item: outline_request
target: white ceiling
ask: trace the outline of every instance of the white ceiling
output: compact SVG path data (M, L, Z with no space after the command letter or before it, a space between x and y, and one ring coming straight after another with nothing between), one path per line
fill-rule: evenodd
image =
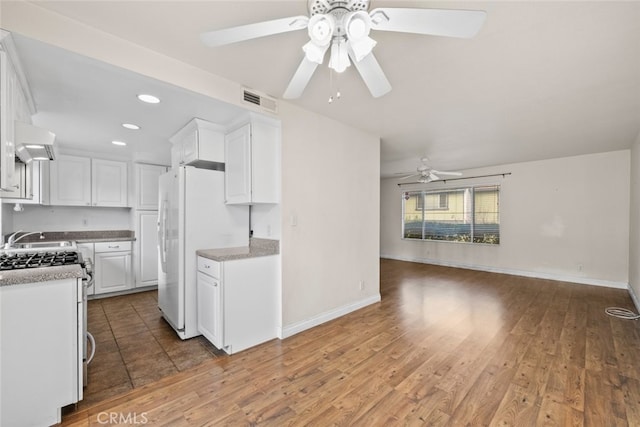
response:
M437 169L461 169L629 148L640 132L640 2L536 2L372 1L372 7L412 7L486 10L489 18L476 38L470 40L376 32L371 35L378 43L374 51L394 90L378 100L371 97L353 67L338 77L342 98L329 105L330 79L326 66L319 68L302 97L295 104L382 136L383 175L411 171L425 154ZM208 48L200 43L199 34L204 31L306 13L306 0L272 1L46 1L37 5L279 98L302 57L301 47L308 39L305 31L283 34L217 48ZM97 85L93 76L74 75L63 88L70 93L67 103L47 103L47 114L55 115L60 108L72 108L79 89L72 87L80 84L82 90L104 89L115 92L127 79L107 80L114 85ZM32 88L36 98L46 99L52 71L40 70L40 83ZM119 107L112 102L104 102L105 110L93 113L113 122ZM164 119L154 114L148 126L162 126ZM73 70L58 70L66 75Z

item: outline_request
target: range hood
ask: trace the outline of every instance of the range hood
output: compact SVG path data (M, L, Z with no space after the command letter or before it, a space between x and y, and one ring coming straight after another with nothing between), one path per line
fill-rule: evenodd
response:
M55 134L45 129L21 122L15 121L15 132L16 154L25 164L31 161L43 161L54 160L55 156L54 151L54 146Z

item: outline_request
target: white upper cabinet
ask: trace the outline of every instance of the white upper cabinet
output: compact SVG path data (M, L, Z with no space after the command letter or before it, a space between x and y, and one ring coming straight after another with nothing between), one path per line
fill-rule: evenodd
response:
M251 187L251 125L247 124L226 135L225 144L226 159L225 166L225 199L227 204L238 203L250 203L252 194Z
M15 160L16 147L15 138L15 121L19 121L31 124L31 114L35 111L29 102L30 98L28 90L21 83L21 68L15 50L12 39L6 31L0 30L0 189L16 193ZM3 197L2 191L0 191L0 197Z
M134 197L134 208L140 210L158 210L158 181L160 176L167 171L167 167L158 165L146 164L140 164L136 163L134 166L134 178L135 182Z
M172 160L172 166L176 167L182 165L192 165L198 167L209 167L219 169L224 161L224 136L225 130L222 126L199 119L193 119L183 128L169 139L173 143L171 152Z
M48 162L49 174L49 205L79 206L127 207L127 163L125 162L88 158L75 156L59 155L54 161Z
M116 207L127 207L127 174L128 166L126 162L97 159L92 159L92 181L91 198L93 206Z
M81 206L89 206L92 204L91 199L91 159L83 157L60 155L55 160L48 163L49 170L50 202L51 205Z
M269 203L274 204L279 202L279 183L280 127L279 122L251 114L250 121L228 133L225 138L225 199L227 204L256 204Z
M13 136L13 88L14 74L11 66L8 62L8 56L4 51L0 50L0 189L4 191L12 191L14 184L14 174L15 170L14 166L15 148Z

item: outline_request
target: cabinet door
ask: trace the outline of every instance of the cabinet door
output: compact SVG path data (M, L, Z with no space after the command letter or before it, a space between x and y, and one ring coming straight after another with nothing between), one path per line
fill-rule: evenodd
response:
M56 205L79 206L87 206L91 205L91 159L83 157L59 155L55 160L50 162L49 167L50 172L49 176L50 182L50 205Z
M135 164L136 182L135 190L136 194L135 207L140 210L158 210L158 194L159 189L158 184L160 175L166 172L167 168L164 166L144 164Z
M279 163L280 149L279 151L280 129L273 124L257 121L252 123L251 136L251 186L252 202L256 204L261 203L278 203L279 199L279 174L280 168Z
M100 294L126 290L131 288L131 251L127 252L104 252L95 254L95 294Z
M220 282L216 279L201 272L197 272L197 295L198 331L203 335L216 347L220 349L223 347L222 326L221 286Z
M182 140L183 158L183 164L189 164L198 159L198 132L196 128L194 130L185 135L184 139Z
M136 266L136 281L135 286L140 287L157 285L158 279L158 235L157 231L158 215L157 211L140 211L136 213L136 237L136 246L137 250L135 254Z
M97 159L92 159L92 186L91 190L93 206L118 207L127 207L127 163L123 162Z
M8 61L8 57L4 51L0 50L0 189L9 191L14 184L14 166L15 148L13 138L13 105L14 97L13 92L15 83L12 77L14 73L12 68Z
M251 125L248 124L226 135L225 140L225 195L226 203L231 204L246 204L251 202Z

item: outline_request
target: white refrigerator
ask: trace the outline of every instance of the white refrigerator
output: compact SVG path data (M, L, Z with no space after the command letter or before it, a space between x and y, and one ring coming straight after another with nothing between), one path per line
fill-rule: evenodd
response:
M226 206L224 199L224 172L186 166L182 166L171 170L159 177L158 246L159 257L158 270L158 304L163 316L176 331L180 338L185 339L200 335L197 329L197 300L196 289L197 261L196 250L201 249L235 247L247 246L249 242L249 206Z

